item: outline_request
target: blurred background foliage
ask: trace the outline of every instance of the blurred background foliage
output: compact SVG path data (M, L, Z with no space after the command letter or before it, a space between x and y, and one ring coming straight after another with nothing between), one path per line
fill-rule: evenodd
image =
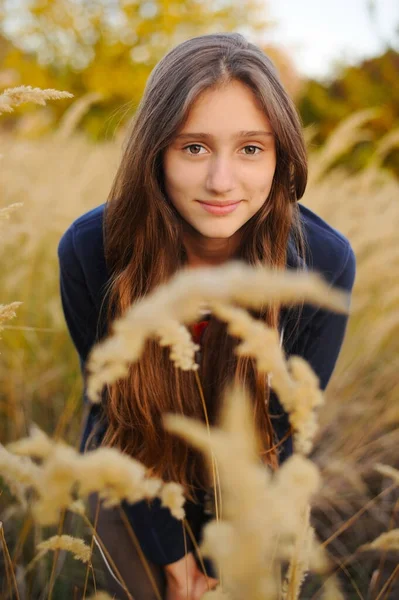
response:
M148 0L144 1L124 0L113 2L106 0L91 1L57 0L33 0L23 7L3 2L3 22L7 19L12 22L13 13L17 13L18 31L15 35L8 33L8 39L3 41L1 53L2 67L18 74L19 80L34 86L65 89L79 97L91 91L101 95L101 100L92 105L82 121L81 126L93 138L105 137L115 112L123 112L122 121L129 118L140 100L148 76L155 65L169 49L186 39L204 33L235 30L245 22L247 32L259 32L267 26L262 8L264 3L257 0L249 0L242 4L231 0ZM51 110L54 119L60 119L65 106L54 106Z
M82 100L81 117L77 127L94 140L104 139L130 119L138 104L149 74L157 62L172 47L191 36L218 31L239 31L254 39L268 40L265 33L274 26L269 18L265 0L248 0L244 3L233 0L104 0L0 0L1 19L0 28L0 89L19 84L68 90ZM283 82L295 100L305 125L313 128L312 143L315 149L323 145L329 135L342 120L361 109L378 108L366 130L349 153L338 158L336 162L354 172L364 168L372 158L375 143L399 126L399 52L387 42L382 54L355 65L337 65L333 78L323 81L301 78L285 49L262 41L261 46L277 65ZM68 105L64 102L38 109L29 105L2 119L2 128L33 137L51 129L62 120ZM393 146L384 158L384 166L399 176L399 150ZM371 21L374 3L369 3Z
M333 80L327 83L310 80L302 87L298 103L298 107L305 125L317 124L318 132L314 141L323 144L329 135L341 121L357 111L369 108L377 108L379 111L368 126L369 135L365 135L352 150L350 154L340 158L355 170L365 167L372 156L374 143L386 134L399 126L399 52L392 48L388 48L383 54L363 61L355 66L341 66ZM399 149L392 148L391 152L386 156L385 165L399 175Z

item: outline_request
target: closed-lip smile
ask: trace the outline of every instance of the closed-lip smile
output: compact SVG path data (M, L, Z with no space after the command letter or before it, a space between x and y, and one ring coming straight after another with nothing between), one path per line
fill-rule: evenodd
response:
M227 215L232 213L236 210L238 210L238 206L241 204L241 200L237 201L227 201L208 203L209 202L197 201L202 205L202 209L208 213L219 216Z
M229 206L241 202L241 200L233 201L227 200L229 201L213 202L203 201L197 200L201 203L206 204L213 206Z

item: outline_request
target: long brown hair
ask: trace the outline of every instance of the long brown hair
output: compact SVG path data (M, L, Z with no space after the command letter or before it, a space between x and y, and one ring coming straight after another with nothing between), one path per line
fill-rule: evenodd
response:
M277 162L271 191L263 206L242 228L243 235L235 258L253 265L261 263L280 269L286 269L288 240L292 235L298 257L305 257L306 241L301 225L297 200L303 196L307 180L307 158L300 120L293 104L283 87L273 64L262 50L237 33L219 33L195 37L180 44L163 57L151 73L128 135L121 162L106 203L104 221L104 244L107 267L110 274L107 296L107 322L109 327L114 318L123 314L132 303L166 281L185 264L187 258L183 242L182 218L166 196L163 179L163 153L187 118L191 105L202 91L236 80L249 86L268 118L275 136ZM131 366L126 378L108 386L104 405L107 429L101 445L114 446L145 464L152 474L166 481L177 481L184 486L187 498L194 500L196 489L209 489L210 481L203 457L181 440L163 429L161 417L164 412L179 413L206 422L194 372L176 369L169 358L169 348L160 347L154 340L147 340L141 360ZM226 325L211 315L203 340L200 374L210 424L216 424L222 394L226 384L234 379L241 381L251 393L258 432L263 445L262 460L274 469L278 467L278 458L268 406L270 395L267 376L258 373L254 359L235 356L234 349L239 340L227 334ZM251 313L275 329L280 326L280 306L268 306L265 310Z

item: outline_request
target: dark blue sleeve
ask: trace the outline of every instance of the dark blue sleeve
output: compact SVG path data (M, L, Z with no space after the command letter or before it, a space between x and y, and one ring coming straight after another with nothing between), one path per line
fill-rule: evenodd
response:
M96 309L94 301L90 296L89 289L86 283L82 269L76 254L74 242L74 232L73 227L70 227L61 238L58 247L58 255L60 275L60 291L62 306L69 333L79 355L81 366L85 362L90 349L93 344L95 339L97 322L96 317Z
M319 379L320 390L325 390L333 373L345 335L349 314L336 313L317 307L308 321L305 320L305 327L291 348L290 354L300 355L308 362ZM351 293L354 284L356 271L356 259L352 248L348 242L347 248L342 265L331 285Z
M336 313L305 303L299 329L293 341L286 349L286 358L291 355L297 355L303 357L309 364L319 379L320 390L325 390L333 373L343 342L349 315ZM351 292L355 281L356 265L355 255L349 243L348 243L341 266L330 284L334 287L338 287L346 291ZM274 430L276 434L277 440L282 440L289 430L290 424L288 415L283 409L275 392L271 389L270 398L270 413ZM280 446L279 462L281 464L294 452L292 436L289 436Z
M58 254L60 274L60 292L63 311L68 330L79 356L84 385L83 400L88 405L84 372L85 363L90 350L96 339L98 312L94 300L91 296L76 252L74 240L74 230L72 225L65 233L58 244ZM155 498L150 506L148 502L144 500L134 504L122 503L128 517L136 534L142 549L148 560L156 564L163 565L177 561L185 555L183 531L183 523L173 517L168 509L161 506L160 498ZM185 507L191 527L198 532L199 522L202 506L187 501ZM187 552L194 549L189 535L186 531Z
M184 542L183 522L173 517L168 508L162 507L160 498L156 498L151 501L150 507L146 499L135 504L122 503L123 508L139 540L142 549L147 558L154 563L162 566L179 560L186 554ZM199 503L195 504L187 500L184 506L187 520L198 542L203 516L203 506ZM195 550L188 531L185 532L187 553Z

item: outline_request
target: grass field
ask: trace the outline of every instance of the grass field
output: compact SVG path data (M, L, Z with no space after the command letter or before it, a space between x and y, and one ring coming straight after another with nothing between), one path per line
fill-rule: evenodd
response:
M361 113L342 126L321 151L310 153L310 181L303 202L349 238L357 258L357 273L347 334L334 374L325 395L325 403L319 413L319 427L311 457L319 469L323 483L314 498L312 522L325 547L339 563L384 532L399 528L398 506L399 494L390 477L376 470L378 462L398 469L399 419L398 393L399 325L399 184L381 168L387 145L384 141L375 150L374 160L364 172L350 175L344 170L332 167L340 153L351 147L368 115ZM81 416L81 382L77 356L67 332L60 301L56 252L59 239L73 219L105 201L119 160L121 137L95 146L76 133L64 132L31 140L4 134L1 144L1 208L22 201L23 206L13 211L8 220L0 222L0 301L3 305L16 301L22 302L14 319L3 323L0 344L0 440L5 445L26 436L33 422L50 435L77 446ZM397 551L376 550L361 554L340 570L339 576L346 598L374 600L399 597ZM36 544L57 532L57 527L46 529L35 523L29 530L27 515L5 485L0 496L0 516L8 549L22 582L24 568L34 557ZM71 598L71 580L82 585L86 572L86 565L69 559L55 582L53 595L55 599ZM38 592L49 578L52 566L51 558L48 554L36 564L31 582L31 597L26 590L20 597L39 598ZM3 552L0 577L4 598L10 598L5 569L5 556ZM300 598L313 598L312 581L306 581ZM82 534L90 542L90 531L82 525ZM390 585L383 587L393 572Z

